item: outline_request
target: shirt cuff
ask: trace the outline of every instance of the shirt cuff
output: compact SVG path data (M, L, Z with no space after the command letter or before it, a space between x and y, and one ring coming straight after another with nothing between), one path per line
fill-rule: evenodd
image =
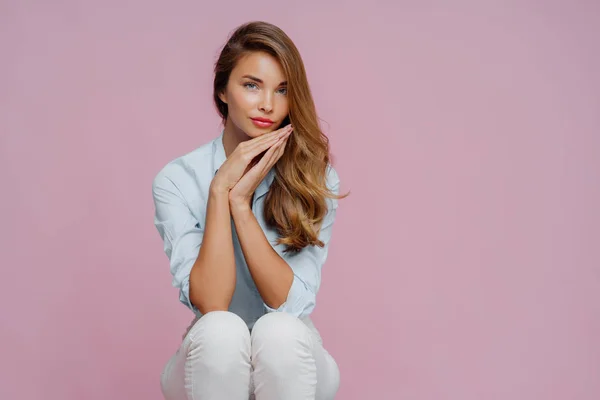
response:
M198 308L192 304L192 303L189 296L189 278L183 280L180 292L180 302L184 304L198 316L202 315Z
M293 315L297 317L310 314L314 307L315 303L313 294L308 290L304 284L298 277L294 275L294 278L286 300L283 304L276 309L269 306L265 303L263 303L267 312L285 312Z

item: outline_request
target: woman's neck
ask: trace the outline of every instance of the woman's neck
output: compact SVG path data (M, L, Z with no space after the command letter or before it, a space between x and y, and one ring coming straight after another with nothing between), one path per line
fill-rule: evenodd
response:
M223 139L223 143L225 151L226 157L230 157L229 156L241 142L246 141L250 139L243 131L238 128L228 119L226 123L224 128Z

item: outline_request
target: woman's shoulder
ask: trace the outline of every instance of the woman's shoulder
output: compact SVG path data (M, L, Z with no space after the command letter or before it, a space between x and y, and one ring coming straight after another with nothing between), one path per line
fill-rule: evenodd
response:
M202 187L210 184L213 177L212 169L213 165L214 143L216 139L210 141L205 143L193 150L177 157L169 161L158 171L153 180L153 187L168 185L169 186L174 186L180 191L191 185L198 185Z

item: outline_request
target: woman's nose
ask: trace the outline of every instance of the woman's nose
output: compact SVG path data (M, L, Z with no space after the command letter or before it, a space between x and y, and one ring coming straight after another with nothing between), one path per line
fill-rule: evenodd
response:
M260 104L260 110L264 112L271 112L273 107L272 102L271 96L264 96Z

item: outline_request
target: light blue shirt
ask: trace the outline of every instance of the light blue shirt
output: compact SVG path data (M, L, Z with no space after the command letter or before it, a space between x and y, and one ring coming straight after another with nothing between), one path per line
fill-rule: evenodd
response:
M169 260L173 286L179 289L179 300L200 318L201 312L190 302L189 291L189 278L191 269L198 255L203 238L210 184L217 171L226 159L222 132L217 138L189 153L175 159L164 166L154 179L152 188L155 208L154 223L164 243L164 250ZM231 224L236 266L236 284L229 310L242 318L251 330L256 321L267 312L286 312L300 318L306 317L313 311L321 281L321 271L327 257L338 201L327 198L328 211L323 221L319 237L326 245L322 248L313 245L305 247L299 252L283 253L285 246L276 244L278 233L274 228L267 226L263 216L264 200L276 173L272 168L255 191L252 206L253 213L274 250L288 263L294 274L293 282L285 302L277 309L273 309L264 303L248 269L232 219ZM327 170L327 187L338 195L340 182L336 172L330 164Z

